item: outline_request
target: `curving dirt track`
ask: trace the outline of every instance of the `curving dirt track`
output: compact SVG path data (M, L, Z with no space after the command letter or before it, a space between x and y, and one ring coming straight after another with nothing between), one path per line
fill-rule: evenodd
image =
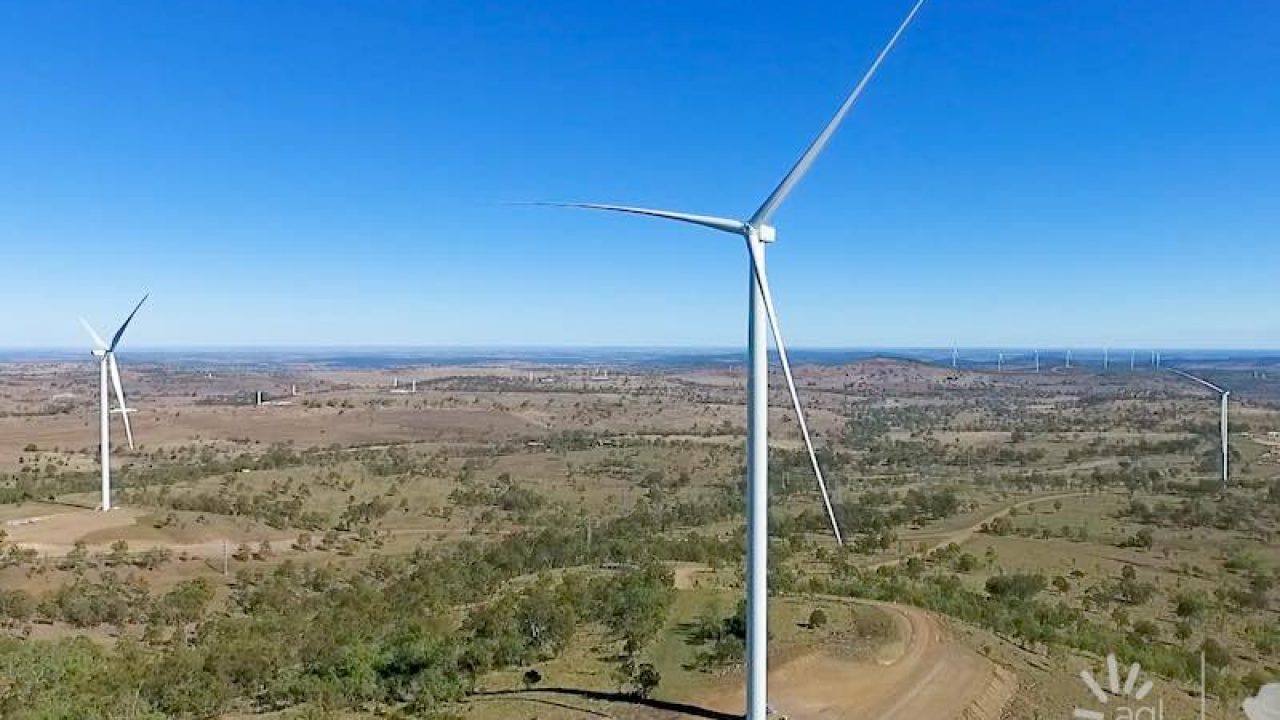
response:
M923 542L928 543L925 549L899 557L874 563L863 568L869 570L900 565L911 557L928 555L951 544L963 545L975 536L983 525L1010 514L1013 510L1040 503L1085 496L1090 494L1086 492L1070 492L1023 499L994 510L962 528L947 532L922 534L903 539L916 543Z
M916 608L887 604L871 603L892 614L899 625L900 640L880 650L875 658L862 660L843 659L819 651L776 665L770 673L770 704L780 716L795 720L999 720L1004 707L1017 687L1014 675L954 640L936 616ZM703 699L705 707L730 713L743 711L740 684Z

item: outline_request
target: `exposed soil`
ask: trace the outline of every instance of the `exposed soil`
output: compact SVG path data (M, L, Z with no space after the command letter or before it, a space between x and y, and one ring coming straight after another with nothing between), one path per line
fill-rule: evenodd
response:
M1011 674L958 642L936 616L918 609L888 604L878 606L894 616L899 625L900 640L881 648L872 659L858 660L839 658L820 650L776 665L770 673L771 705L777 713L791 720L945 720L956 717L966 720L998 720L1017 683ZM697 704L719 712L743 712L741 677L704 698Z

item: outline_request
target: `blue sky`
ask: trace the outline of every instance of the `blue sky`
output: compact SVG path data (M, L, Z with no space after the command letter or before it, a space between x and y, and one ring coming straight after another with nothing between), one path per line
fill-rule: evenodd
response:
M62 347L82 344L81 313L107 333L145 289L153 294L126 342L137 347L196 345L736 345L743 341L747 259L730 236L639 219L506 205L507 201L548 199L622 202L734 216L749 216L830 115L909 6L897 0L847 3L628 2L623 0L306 2L0 3L0 305L0 347ZM789 340L795 346L961 345L1279 347L1280 207L1280 5L1270 2L930 0L816 167L775 218L781 239L770 251L771 277Z

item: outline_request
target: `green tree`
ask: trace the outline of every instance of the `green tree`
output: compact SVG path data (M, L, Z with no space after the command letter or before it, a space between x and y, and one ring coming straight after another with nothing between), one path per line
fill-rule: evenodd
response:
M1230 665L1232 659L1232 655L1230 651L1226 646L1216 639L1212 638L1206 638L1201 645L1200 649L1204 654L1206 663L1217 670L1222 670L1226 668Z
M994 576L987 580L985 586L988 594L995 599L1017 601L1021 602L1029 600L1045 589L1047 584L1044 576L1039 574L1018 573Z
M648 563L637 568L625 571L607 583L602 594L600 605L601 615L608 626L623 643L625 654L633 655L645 646L657 633L665 622L667 613L674 596L672 573L659 563Z
M1134 635L1138 637L1143 643L1150 643L1156 641L1160 635L1160 630L1158 625L1151 620L1143 619L1134 623L1132 628Z
M1189 592L1179 593L1175 600L1175 613L1179 618L1190 619L1201 617L1208 607L1208 600L1200 593Z
M193 580L181 582L161 598L156 611L167 624L190 623L201 619L206 608L215 595L212 583L207 578L197 578Z
M661 676L657 669L651 664L645 663L639 666L636 672L634 680L636 688L636 694L642 698L648 698L659 685L661 681Z
M826 613L822 608L815 608L811 613L808 620L808 628L817 629L823 627L827 624L828 620Z

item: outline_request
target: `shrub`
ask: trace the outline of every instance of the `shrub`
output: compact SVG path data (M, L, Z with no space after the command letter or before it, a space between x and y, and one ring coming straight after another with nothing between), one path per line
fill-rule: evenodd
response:
M815 608L811 613L809 617L808 624L809 627L815 629L823 627L827 624L828 620L826 613L822 608Z
M1025 601L1030 599L1046 588L1046 580L1042 574L1014 573L1012 574L995 576L988 579L985 585L987 593L993 598L1002 600Z

